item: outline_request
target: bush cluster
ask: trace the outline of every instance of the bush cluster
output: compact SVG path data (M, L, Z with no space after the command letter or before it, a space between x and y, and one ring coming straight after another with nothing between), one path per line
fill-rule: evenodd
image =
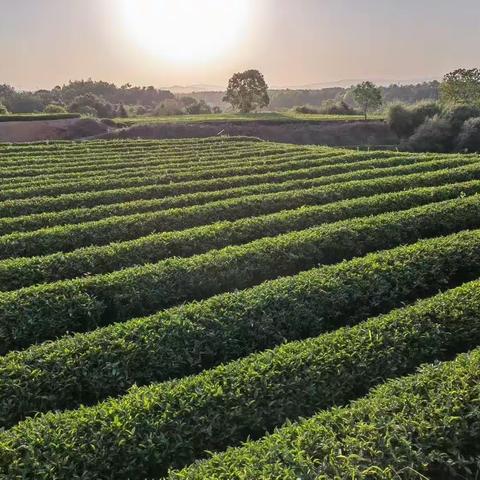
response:
M0 258L4 259L15 256L24 257L49 254L60 251L66 252L89 245L104 245L112 242L137 238L154 232L180 230L221 220L233 220L249 215L245 208L237 206L234 199L231 206L228 200L211 205L208 204L166 211L157 211L119 216L92 221L47 227L32 231L19 231L0 237ZM457 163L454 159L414 163L409 166L407 159L401 159L399 163L407 163L396 167L362 169L353 173L321 176L312 183L325 186L323 190L316 192L318 203L325 203L332 200L332 195L337 195L333 199L341 199L342 192L352 192L352 181L364 179L363 189L371 187L371 180L386 178L387 183L390 177L399 177L408 183L410 179L409 174L423 172L433 173L446 167L462 166L466 164L480 169L480 162L459 158ZM319 175L328 171L331 167L314 167L308 170L290 171L294 174L299 172L308 177L315 173ZM262 211L262 200L256 199L257 214L275 211L276 206L267 200ZM357 192L353 191L350 196L361 196L361 186ZM16 221L9 222L17 224L23 220L17 217ZM157 187L158 194L162 190L162 186ZM336 183L343 183L335 189ZM171 183L167 188L173 188Z
M478 228L480 224L480 202L474 197L421 207L407 211L383 214L369 218L354 219L272 237L267 237L239 246L232 246L187 258L169 258L158 263L116 271L112 273L30 287L0 294L0 327L2 331L0 350L4 352L56 337L69 332L89 330L97 326L126 320L135 316L143 315L187 301L205 298L222 292L249 287L262 281L308 269L320 264L329 264L380 249L390 248L403 243L411 243L423 237L442 235L468 228Z
M0 471L13 475L21 471L23 476L41 478L45 469L54 477L115 478L149 477L165 475L169 467L181 467L205 455L207 451L220 450L249 438L256 438L289 420L312 415L321 409L343 404L367 392L369 388L388 378L409 373L422 363L449 358L453 354L476 346L480 341L480 282L473 282L462 287L348 329L341 329L314 339L292 343L221 366L193 377L133 390L125 397L74 412L47 415L13 428L0 439L0 451L9 452L1 456ZM93 444L96 448L93 453L88 446Z
M1 390L0 417L5 425L36 412L75 406L81 403L92 403L108 396L122 393L133 384L144 384L188 375L210 367L284 342L314 336L348 323L355 323L441 289L480 275L479 232L468 232L448 237L424 241L413 245L373 254L337 265L323 267L289 277L271 281L247 290L226 294L170 309L147 318L137 319L12 353L0 359Z
M345 408L338 408L322 412L312 418L293 425L288 425L258 442L249 442L242 447L215 455L209 460L195 464L179 472L170 472L168 480L239 480L259 478L298 479L300 474L307 478L368 478L391 480L402 478L408 479L429 478L441 479L470 478L478 469L478 457L480 450L478 391L480 380L480 349L452 361L423 367L419 373L389 382L379 387L366 397Z
M429 203L480 193L480 181L463 182L463 183L381 194L322 205L325 193L322 188L243 197L184 209L178 212L168 211L154 216L164 228L172 221L179 221L182 226L192 221L192 216L188 217L187 210L197 219L194 223L206 223L206 225L179 231L152 234L138 239L82 248L69 253L60 252L49 255L5 260L0 262L0 290L6 291L42 283L113 271L142 264L158 262L171 256L185 257L232 245L242 244L267 235L271 236L349 218L373 215L389 211L402 210ZM237 216L241 219L210 225L210 221L225 219L234 220ZM253 218L244 218L248 213L254 213ZM135 230L138 235L142 225Z
M432 152L450 152L454 151L471 152L480 152L480 144L478 138L478 132L475 126L480 120L480 107L472 105L443 106L438 103L421 103L413 106L407 106L400 104L394 104L388 109L387 121L391 128L402 140L402 149L419 152L427 151Z

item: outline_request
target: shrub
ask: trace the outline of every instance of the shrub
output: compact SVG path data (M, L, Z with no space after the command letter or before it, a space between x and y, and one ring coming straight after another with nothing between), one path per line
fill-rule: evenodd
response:
M328 101L323 104L321 110L320 108L320 113L331 115L358 115L359 113L355 109L351 107L344 101L336 102L332 101L328 102Z
M157 105L153 112L157 116L161 116L180 115L184 113L184 109L183 105L179 100L175 99L167 99Z
M387 122L392 130L401 138L405 138L411 136L418 127L428 119L440 114L441 110L439 104L432 102L420 102L413 106L405 106L404 104L398 103L393 104L388 108L387 115Z
M368 316L385 312L421 296L434 293L439 289L480 275L479 234L470 232L423 242L410 246L373 254L338 265L324 267L277 280L267 282L250 289L227 294L164 311L148 318L135 320L33 347L22 352L13 352L0 359L1 391L0 420L8 424L33 412L70 407L83 403L91 403L107 396L122 393L133 383L142 384L184 376L283 342L317 335L345 324L359 322Z
M448 152L453 148L455 136L455 133L449 120L436 116L435 117L427 119L423 124L419 126L411 137L403 143L403 147L407 150L417 152L422 152L426 151L431 152Z
M214 455L211 459L193 465L179 472L173 472L167 477L171 480L221 480L270 478L281 479L314 478L356 479L365 478L388 480L429 478L434 479L474 478L478 470L478 458L480 454L480 411L478 407L478 386L480 382L480 349L452 361L423 367L419 373L388 382L349 406L321 412L312 418L285 427L257 442L250 441L242 447Z
M47 113L51 114L60 113L67 113L67 110L62 105L56 104L49 104L44 108L44 112Z
M480 152L480 117L472 118L468 120L464 123L459 135L457 138L457 150L461 151L472 152Z
M262 281L308 269L320 264L328 264L368 252L413 242L422 237L446 234L468 228L478 228L480 220L479 201L474 197L441 205L422 207L412 210L363 219L351 220L272 237L262 238L241 246L233 246L186 258L170 258L159 263L126 269L107 274L36 286L0 294L0 324L2 331L0 346L2 352L58 336L67 332L80 331L146 314L186 301L203 298L238 288L246 288Z
M408 373L423 362L446 359L459 351L464 351L480 342L480 282L474 282L457 289L348 329L341 329L308 341L291 343L211 370L194 377L133 390L125 397L76 412L48 415L14 428L3 437L3 446L9 449L8 461L16 465L10 470L4 459L0 463L0 469L13 475L15 469L39 475L38 465L56 477L102 478L106 476L138 478L165 475L169 467L181 467L205 455L206 451L219 450L237 444L248 437L256 438L289 420L312 415L321 409L344 403L366 392L383 379ZM94 452L83 447L95 444ZM112 419L116 419L116 428L112 430ZM41 443L44 438L50 439L47 445Z
M200 100L186 106L185 109L186 113L192 115L207 114L211 114L212 112L211 108L210 107L204 100Z
M69 253L58 252L50 255L6 260L0 263L0 291L13 290L31 285L87 275L99 274L137 265L156 262L172 256L184 257L235 244L241 244L269 235L274 235L350 218L372 215L395 210L402 210L427 203L451 199L459 196L480 193L480 180L458 184L408 190L404 192L380 194L371 197L340 201L325 205L314 205L322 201L323 193L321 188L266 195L265 194L217 202L210 205L192 207L184 210L184 217L176 210L157 215L159 229L170 222L188 223L189 219L188 212L205 216L205 224L216 218L233 219L252 213L255 218L242 218L233 222L226 222L198 227L176 232L157 233L134 240L82 248ZM298 207L294 210L259 216L263 213Z
M317 114L319 113L318 109L305 105L303 106L298 106L294 108L294 112L296 113L303 114Z
M456 135L460 131L465 121L475 117L480 117L480 106L468 105L457 105L459 106L452 107L446 110L443 114L444 118L450 122L451 127Z
M1 101L0 104L0 115L5 115L9 113L8 109L5 106Z
M219 219L217 215L223 215L223 219L234 219L245 214L244 210L223 211L221 205L216 214L210 209L210 215L203 214L210 206L191 208L184 212L150 212L103 219L93 222L55 226L30 232L17 232L0 237L0 258L7 258L15 256L26 257L36 255L43 255L60 251L70 251L80 247L94 244L101 245L114 241L131 239L157 231L166 231L191 227ZM329 167L323 166L284 172L288 178L312 178L310 187L325 185L324 189L316 192L318 204L339 199L356 197L373 192L384 192L384 185L395 190L399 184L411 186L412 178L407 175L422 172L434 173L435 170L472 163L476 172L480 171L480 165L476 159L460 158L417 163L385 168L372 168L333 175L320 176L328 171ZM163 191L170 194L194 183L187 182L182 184L157 185L157 196ZM227 180L220 178L216 182L225 185ZM367 180L381 179L385 177L385 183ZM431 178L427 176L420 181L427 182ZM259 173L256 178L264 179L263 174Z

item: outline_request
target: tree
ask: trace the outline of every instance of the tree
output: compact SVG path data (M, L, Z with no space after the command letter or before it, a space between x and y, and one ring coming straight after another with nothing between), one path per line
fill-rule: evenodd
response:
M187 114L195 115L200 114L208 114L212 113L210 106L203 100L198 101L198 103L195 99L195 103L187 105L185 109L185 110Z
M0 102L0 115L5 115L9 113L7 108L3 105L4 104Z
M367 81L362 83L355 86L352 91L352 94L355 101L359 106L361 108L366 120L367 118L367 113L372 110L379 108L382 104L382 98L381 89L373 84L372 82Z
M91 93L86 94L77 96L74 100L68 107L69 112L85 114L92 114L92 112L96 112L96 116L107 118L113 117L115 114L115 109L110 103L106 102L103 98Z
M122 118L126 118L128 117L128 113L124 105L122 103L118 105L116 113L118 117Z
M223 100L231 104L234 109L244 113L248 113L257 109L268 106L270 101L268 93L268 87L262 74L257 70L248 70L241 73L235 73L229 81L226 94Z
M444 103L457 104L480 105L480 69L473 68L471 69L458 69L445 75L440 86L441 99Z

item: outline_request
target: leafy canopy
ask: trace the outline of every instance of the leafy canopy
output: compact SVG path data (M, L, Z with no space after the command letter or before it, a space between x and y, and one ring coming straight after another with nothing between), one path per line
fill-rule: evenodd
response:
M366 120L367 118L367 113L372 110L376 109L382 105L382 96L380 88L374 85L372 82L367 81L362 83L355 86L352 91L353 97L355 101L359 106L362 110Z
M457 69L445 75L440 87L441 98L444 103L457 104L480 105L480 69L476 68L470 69Z
M248 70L241 73L235 73L229 81L226 94L223 100L231 104L234 109L244 113L248 113L257 109L265 107L270 103L268 92L268 87L262 74L257 70Z

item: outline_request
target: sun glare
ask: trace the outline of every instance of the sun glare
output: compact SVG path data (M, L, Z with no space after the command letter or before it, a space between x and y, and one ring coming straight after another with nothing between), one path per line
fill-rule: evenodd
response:
M133 40L146 50L157 56L171 61L187 63L201 63L220 56L232 49L239 44L248 27L251 0L122 0L121 12L128 32Z

